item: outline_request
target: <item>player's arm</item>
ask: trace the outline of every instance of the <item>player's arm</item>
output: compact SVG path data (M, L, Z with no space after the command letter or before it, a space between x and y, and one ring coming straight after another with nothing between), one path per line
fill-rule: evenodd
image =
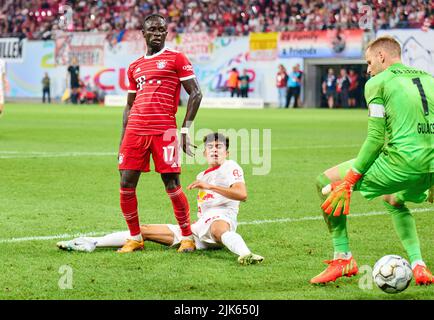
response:
M379 155L384 145L385 139L385 131L386 125L384 117L374 117L370 116L368 122L368 132L367 137L364 142L359 152L353 167L358 173L364 174L369 168L375 160Z
M189 97L187 104L187 111L184 120L182 124L182 128L189 128L195 118L201 102L202 98L202 94L198 83L196 77L181 82ZM196 146L190 144L188 133L188 131L183 131L187 129L181 129L182 138L181 140L183 151L190 156L194 155L189 147L192 146L196 148Z
M368 105L369 112L368 125L368 134L359 152L353 167L354 170L361 174L365 173L379 155L384 145L385 139L386 124L385 115L385 110L383 98L383 85L379 78L373 78L365 84L365 98Z
M182 127L186 127L191 124L194 120L200 105L202 98L202 94L198 83L196 78L192 78L181 82L182 84L187 93L188 93L189 97L187 104L187 111L183 122Z
M247 190L244 182L237 182L233 184L229 187L223 187L210 184L206 183L202 181L196 180L187 187L188 190L195 189L195 188L213 191L229 199L239 201L247 201Z
M127 99L127 103L123 113L123 123L121 137L120 142L120 146L122 143L123 139L127 125L130 112L135 100L137 91L137 84L132 74L133 69L131 65L128 69L127 74L129 82Z
M175 69L178 76L185 90L189 96L187 104L187 109L185 117L182 124L181 131L181 145L183 150L187 155L192 156L195 154L190 150L190 146L197 147L190 144L188 133L188 130L194 120L200 105L202 98L202 94L200 88L193 70L193 67L191 63L185 55L181 53L176 55L175 64Z

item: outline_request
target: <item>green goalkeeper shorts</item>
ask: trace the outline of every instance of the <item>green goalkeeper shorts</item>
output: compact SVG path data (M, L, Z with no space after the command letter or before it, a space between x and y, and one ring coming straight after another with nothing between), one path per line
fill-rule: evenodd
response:
M399 172L392 170L388 164L380 157L375 161L354 187L354 191L359 191L365 198L370 200L383 195L388 195L395 194L396 198L401 202L407 201L417 203L421 203L427 200L429 190L433 184L433 173L415 174ZM353 166L355 159L338 164L340 178L343 179L348 171Z

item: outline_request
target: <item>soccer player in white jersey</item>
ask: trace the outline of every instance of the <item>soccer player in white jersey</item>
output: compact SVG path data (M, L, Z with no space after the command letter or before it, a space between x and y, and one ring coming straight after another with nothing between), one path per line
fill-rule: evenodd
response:
M243 170L235 161L227 159L228 155L229 139L220 133L211 133L204 138L205 149L204 153L209 165L208 169L198 174L196 180L187 187L187 190L198 189L198 221L191 226L196 247L198 250L225 247L238 256L238 262L243 265L247 265L262 262L264 258L251 252L240 235L236 232L238 211L240 202L247 200L247 192L245 184ZM101 237L83 237L67 241L57 242L59 249L90 252L99 247L122 247L129 237L129 232L117 232ZM141 225L141 233L144 241L151 241L170 246L177 246L181 242L182 234L179 225L165 224L152 224L150 225Z
M5 61L1 59L0 60L0 116L3 112L4 108L4 98L6 87L6 70Z

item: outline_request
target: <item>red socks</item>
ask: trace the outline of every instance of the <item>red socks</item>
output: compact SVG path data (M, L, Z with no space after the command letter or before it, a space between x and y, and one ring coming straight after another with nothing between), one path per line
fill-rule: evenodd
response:
M188 236L192 235L190 223L190 219L189 204L187 199L180 185L174 189L165 190L172 202L173 207L175 216L181 229L183 236Z
M131 236L136 236L141 234L137 206L137 201L136 192L135 188L120 188L120 206L128 226Z
M129 229L131 236L136 236L141 233L140 228L137 206L136 190L133 188L120 188L120 205ZM176 189L165 190L173 203L174 213L182 232L182 236L190 236L192 233L190 223L190 217L188 201L180 185Z

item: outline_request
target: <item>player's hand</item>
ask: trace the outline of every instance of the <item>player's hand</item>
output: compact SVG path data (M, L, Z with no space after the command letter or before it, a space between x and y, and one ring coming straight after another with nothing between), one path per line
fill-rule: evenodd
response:
M207 183L202 181L196 180L188 186L187 187L188 190L197 189L210 190L211 186L211 185Z
M351 169L340 184L336 183L331 185L332 189L331 193L321 206L322 210L327 214L333 214L333 216L338 216L342 213L342 209L344 215L348 215L350 206L351 197L354 186L357 182L362 176L362 174L358 173ZM323 189L323 193L327 190Z
M340 180L333 182L327 185L323 188L322 187L321 193L324 195L328 195L340 185L345 180Z
M183 133L182 135L181 133L181 145L184 152L185 153L189 156L192 156L192 158L195 154L196 153L192 152L190 147L192 147L196 150L197 146L193 144L190 143L190 139L188 134Z

